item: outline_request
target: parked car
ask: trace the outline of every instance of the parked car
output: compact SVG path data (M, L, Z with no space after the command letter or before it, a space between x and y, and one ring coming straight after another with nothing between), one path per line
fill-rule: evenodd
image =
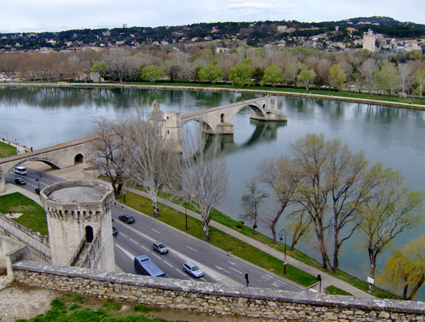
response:
M188 273L194 277L198 278L203 276L203 271L193 263L191 262L187 262L183 264L183 270Z
M168 249L163 243L159 242L155 242L154 244L153 242L152 248L155 252L156 251L161 254L166 254L168 253Z
M25 185L26 183L23 179L19 178L16 178L15 181L15 183L21 185Z
M128 224L134 223L135 221L134 217L130 215L121 215L120 214L119 219L122 221Z
M112 227L112 233L115 238L118 234L118 230L114 227Z

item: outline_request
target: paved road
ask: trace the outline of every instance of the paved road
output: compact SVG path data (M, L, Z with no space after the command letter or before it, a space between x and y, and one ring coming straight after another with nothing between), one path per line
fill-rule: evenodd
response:
M246 285L245 274L249 276L249 286L296 291L304 290L305 288L272 273L240 259L217 248L143 214L135 211L121 204L117 203L113 208L112 213L115 219L113 223L119 232L115 240L115 263L123 272L134 273L133 260L136 255L147 254L154 263L170 277L182 279L194 279L182 271L182 264L189 260L195 262L205 273L201 280L211 282L216 282L231 285ZM41 189L50 184L65 180L51 174L41 173L41 180L37 182L40 172L27 168L28 172L27 176L21 176L11 172L6 175L6 182L13 183L16 177L22 177L28 183L22 187L33 193L39 184ZM152 243L157 240L162 242L171 250L165 255L159 255L151 249ZM135 223L128 225L118 220L119 214L129 214L135 217Z

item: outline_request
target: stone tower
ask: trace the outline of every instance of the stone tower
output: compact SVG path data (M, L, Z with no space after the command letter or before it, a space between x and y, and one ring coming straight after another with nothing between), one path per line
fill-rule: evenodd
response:
M40 193L43 206L46 211L51 252L53 264L79 266L109 271L115 271L114 248L112 234L111 211L114 201L113 188L105 182L94 180L79 180L62 182L48 186Z

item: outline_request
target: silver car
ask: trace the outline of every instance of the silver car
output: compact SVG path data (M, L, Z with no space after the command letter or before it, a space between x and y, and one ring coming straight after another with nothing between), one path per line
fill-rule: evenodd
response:
M187 263L183 264L183 270L190 274L191 275L196 278L202 277L204 273L203 272L202 270L193 263L191 262L185 262Z
M154 244L153 242L152 249L160 254L166 254L168 253L168 249L163 243L159 242L155 242Z

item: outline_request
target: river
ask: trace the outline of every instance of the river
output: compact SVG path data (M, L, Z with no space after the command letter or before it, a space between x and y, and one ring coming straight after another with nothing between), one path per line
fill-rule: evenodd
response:
M288 123L267 123L250 121L248 107L241 110L233 120L234 136L226 138L225 150L227 157L229 176L229 191L227 201L217 208L232 218L239 219L241 213L240 200L244 190L244 181L254 176L265 157L274 158L287 154L289 144L309 133L324 134L326 139L339 138L343 143L347 143L353 152L364 150L368 159L372 162L381 161L384 165L403 172L406 184L414 190L425 189L425 179L422 173L422 168L425 163L425 146L423 142L425 135L425 112L388 107L301 98L278 97L278 106L288 117ZM93 127L93 120L100 116L111 118L132 113L139 107L149 109L154 100L159 101L161 110L178 110L183 114L206 108L227 104L256 97L252 95L229 93L216 93L199 91L149 90L130 88L96 88L92 89L78 88L11 87L0 87L0 136L23 145L36 149L88 135ZM366 280L368 272L368 261L367 252L358 250L359 235L344 244L340 257L341 269ZM424 233L424 223L415 230L404 233L397 238L393 246L401 247L409 241ZM308 245L303 244L298 247L311 256L320 260L313 236ZM391 251L390 247L388 252L378 258L378 270L384 263ZM259 223L259 231L271 235L265 224ZM425 300L425 286L416 299ZM278 228L283 228L283 221ZM288 241L291 236L288 230Z

